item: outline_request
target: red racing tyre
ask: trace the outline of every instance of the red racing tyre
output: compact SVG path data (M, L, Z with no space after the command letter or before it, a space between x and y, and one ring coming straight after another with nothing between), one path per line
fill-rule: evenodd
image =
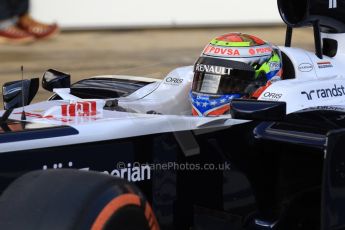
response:
M136 186L118 178L94 172L86 172L75 170L63 170L34 171L24 175L11 184L4 192L0 198L0 229L13 230L113 230L159 230L159 226L152 210L149 204Z

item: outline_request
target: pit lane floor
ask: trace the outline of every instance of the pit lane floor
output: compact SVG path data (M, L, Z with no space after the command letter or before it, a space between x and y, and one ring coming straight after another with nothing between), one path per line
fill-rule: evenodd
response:
M176 67L193 64L205 45L214 37L228 32L235 31L252 34L278 45L283 45L285 37L285 27L280 26L272 27L239 27L205 28L163 29L99 31L73 31L63 32L53 40L41 41L28 45L0 45L0 83L1 87L6 81L20 80L20 66L24 64L25 72L25 78L40 77L46 69L52 68L66 72L71 74L73 82L89 76L114 74L143 76L161 78L165 76L168 72ZM311 29L297 29L293 37L293 45L313 51L313 38ZM40 89L34 101L40 101L49 97L50 93Z

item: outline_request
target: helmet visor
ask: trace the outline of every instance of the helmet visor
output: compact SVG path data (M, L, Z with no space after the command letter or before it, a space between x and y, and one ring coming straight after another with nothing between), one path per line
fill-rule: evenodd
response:
M192 91L196 93L205 94L222 95L237 94L246 95L250 96L256 89L266 84L267 80L266 76L263 74L256 74L254 67L250 64L243 61L237 61L225 59L212 58L208 57L200 57L195 64L194 69L194 77L192 87Z
M211 73L204 71L203 72L199 71L195 71L192 88L192 92L211 94L219 95L230 94L243 94L248 93L247 90L248 86L260 84L259 85L265 84L265 82L261 83L259 79L255 79L255 72L253 69L252 71L248 70L229 69L226 73L219 74L215 73Z

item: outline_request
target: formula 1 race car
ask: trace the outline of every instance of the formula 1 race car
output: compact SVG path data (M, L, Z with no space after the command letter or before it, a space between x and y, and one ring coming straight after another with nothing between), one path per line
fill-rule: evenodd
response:
M275 82L263 91L257 100L235 99L231 102L231 114L227 116L211 117L191 117L191 105L188 98L193 78L193 67L182 67L174 70L162 80L141 77L121 76L99 76L83 80L71 85L69 75L52 69L43 74L42 87L55 93L46 101L29 105L38 90L39 79L24 80L6 83L3 87L4 109L0 123L0 190L4 192L0 198L0 229L58 229L62 230L79 229L231 229L235 230L250 229L345 229L345 144L345 79L344 75L345 55L345 2L334 0L278 0L278 7L283 20L287 24L286 43L281 49L283 57L283 80ZM291 47L292 28L310 26L314 27L315 53Z

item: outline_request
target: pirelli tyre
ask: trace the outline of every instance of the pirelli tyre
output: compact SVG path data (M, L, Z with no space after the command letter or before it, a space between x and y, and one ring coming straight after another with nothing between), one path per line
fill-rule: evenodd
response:
M11 184L4 192L0 198L0 229L13 230L105 230L159 230L159 226L150 206L141 193L135 186L121 179L94 172L84 172L76 170L48 170L46 171L37 171L29 173L21 177Z

